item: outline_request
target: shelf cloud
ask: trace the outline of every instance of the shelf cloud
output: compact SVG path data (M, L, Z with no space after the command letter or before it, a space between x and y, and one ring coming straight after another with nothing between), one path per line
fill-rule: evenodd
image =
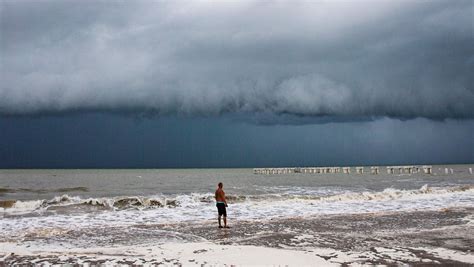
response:
M231 114L283 116L288 124L288 117L306 117L337 121L346 118L392 117L402 119L420 117L432 119L474 119L474 39L472 19L472 1L451 1L279 1L271 2L249 1L227 2L189 1L149 1L127 2L89 1L1 1L0 7L0 114L5 116L94 111L161 114L182 114L192 116Z

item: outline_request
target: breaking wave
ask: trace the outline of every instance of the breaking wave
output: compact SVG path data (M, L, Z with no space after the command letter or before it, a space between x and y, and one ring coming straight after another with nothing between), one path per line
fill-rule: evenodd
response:
M76 208L81 207L85 208L90 207L95 209L118 210L132 208L168 207L171 208L178 206L179 202L175 199L162 199L141 197L137 196L129 197L101 198L88 198L86 199L78 197L66 195L60 195L62 196L57 196L49 200L33 200L27 201L5 200L0 200L0 208L3 208L5 212L16 213L26 213L36 211L41 212L51 210L56 210L59 208Z
M451 193L469 191L474 191L474 186L472 185L457 186L451 187L430 187L427 185L423 185L420 189L414 190L404 190L389 188L387 188L380 192L371 192L349 193L324 197L321 197L321 200L328 201L360 201L383 200L387 200L405 198L414 197L422 195L433 194L433 195Z
M92 210L108 210L145 209L186 207L193 207L197 205L208 205L215 202L213 194L206 194L192 193L192 194L172 196L154 196L150 197L138 196L130 196L95 198L83 198L75 196L70 196L66 194L47 200L32 200L28 201L10 200L0 200L0 212L11 214L21 214L33 212L42 212L64 210L64 211L79 210L87 211ZM412 190L404 190L388 188L378 192L348 192L329 195L324 195L306 194L302 195L287 193L252 195L227 195L228 203L247 203L262 202L269 203L281 201L307 201L323 203L324 202L357 202L380 201L403 199L407 199L426 196L433 196L468 191L474 193L474 185L457 186L447 187L431 187L424 185L420 189Z

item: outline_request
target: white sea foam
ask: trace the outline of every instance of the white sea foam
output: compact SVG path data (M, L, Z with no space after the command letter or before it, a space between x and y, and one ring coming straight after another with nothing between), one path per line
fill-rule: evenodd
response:
M3 211L5 212L17 214L23 214L27 213L41 209L42 206L44 202L44 200L34 200L30 201L17 201L13 204L11 208L7 208Z
M474 192L474 186L431 187L424 185L418 190L404 190L389 188L379 192L350 192L346 190L330 191L326 190L314 192L302 189L291 189L287 191L283 190L278 194L246 195L229 195L227 200L235 206L244 207L256 205L264 207L302 204L324 206L330 205L337 206L339 202L345 204L356 202L360 205L373 207L382 204L389 208L391 201L402 203L406 200L416 203L416 199L437 198L427 204L437 203L442 206L442 198L446 203L459 201L465 204L470 204L471 197ZM194 193L172 196L165 196L161 195L144 197L140 196L130 196L107 198L82 198L75 196L61 195L48 200L15 201L11 206L3 209L1 213L10 215L21 214L34 211L38 213L45 212L54 207L64 207L65 214L69 210L65 208L75 205L92 206L99 206L114 211L126 210L130 209L141 210L161 208L174 208L178 210L208 206L214 202L213 195L209 193L205 194ZM406 205L408 209L417 205ZM346 213L345 209L337 212ZM305 194L295 194L295 191L301 193Z
M102 260L101 266L124 266L118 262L125 260L133 262L136 265L144 265L143 260L149 260L156 259L159 266L166 262L165 266L183 265L188 266L224 266L231 265L246 266L250 265L267 266L293 265L296 266L312 266L316 265L323 266L338 266L337 264L329 262L314 254L296 250L237 245L225 246L202 241L204 242L197 242L175 243L171 242L157 246L158 245L146 246L121 246L105 247L71 248L49 244L38 247L25 246L12 243L0 243L0 247L11 253L12 252L18 255L48 255L52 254L61 255L61 259L72 259L80 264L88 265L82 259L95 260ZM145 266L156 266L147 263ZM4 257L8 258L9 254ZM40 264L45 264L44 261Z
M88 261L102 261L101 266L118 266L124 259L137 265L142 265L146 262L145 266L151 266L150 262L168 262L168 265L212 265L223 266L227 264L273 266L279 265L302 266L338 266L345 263L352 263L351 266L358 266L363 262L378 261L383 257L388 263L400 265L407 262L421 262L431 265L438 263L435 259L425 258L415 255L412 250L425 251L430 255L443 259L455 260L469 264L474 264L472 253L441 248L419 247L414 248L394 247L375 247L371 250L363 251L342 251L330 248L319 248L309 247L297 249L293 247L270 248L264 247L237 245L221 245L203 241L199 242L169 242L158 245L121 245L109 247L76 247L72 245L42 244L38 246L27 244L4 242L0 244L6 253L0 260L8 259L11 253L18 255L27 255L32 258L31 263L38 263L45 264L43 255L57 255L61 261L71 260L87 266ZM295 237L302 240L313 236L307 235ZM39 256L36 260L34 256Z
M201 221L214 220L216 216L216 210L212 194L204 194L195 193L172 196L126 197L104 198L91 198L85 199L63 195L50 200L16 201L11 208L7 208L0 211L3 216L0 225L2 235L19 236L25 235L32 231L49 227L65 229L88 227L101 227L119 225L169 223L187 221ZM402 190L389 188L378 192L348 192L329 196L295 195L289 195L285 193L256 196L236 196L229 202L228 215L230 219L249 220L259 220L284 217L307 216L330 214L341 214L421 210L434 210L453 207L474 207L474 186L464 186L433 188L426 185L416 190ZM31 216L13 216L19 213L33 212L44 214L36 219L32 220ZM75 207L85 207L85 211L70 209L71 205ZM98 207L102 209L89 212L89 207Z

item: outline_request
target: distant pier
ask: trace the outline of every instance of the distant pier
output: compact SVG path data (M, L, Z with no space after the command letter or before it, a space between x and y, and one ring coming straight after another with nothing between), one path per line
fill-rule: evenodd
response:
M335 174L339 173L344 174L349 174L353 173L358 174L364 174L366 169L370 174L374 175L378 175L383 168L384 167L379 166L375 166L369 167L359 166L361 167L295 167L273 168L254 168L253 171L254 174L263 174L267 175L274 174L291 174L295 173L308 174ZM385 166L387 174L414 174L418 173L429 174L433 174L433 169L431 165L426 165L422 166ZM469 172L472 173L472 168Z

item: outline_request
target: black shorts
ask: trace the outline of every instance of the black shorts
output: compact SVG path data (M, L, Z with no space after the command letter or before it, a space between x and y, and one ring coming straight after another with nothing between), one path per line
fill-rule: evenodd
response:
M226 213L226 207L224 203L217 203L216 206L217 207L219 216L223 215L225 218L227 214Z

